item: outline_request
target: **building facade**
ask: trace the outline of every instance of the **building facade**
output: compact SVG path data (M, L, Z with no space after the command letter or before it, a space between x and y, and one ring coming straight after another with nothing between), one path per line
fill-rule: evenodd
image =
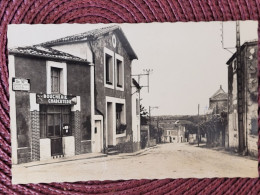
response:
M257 41L244 43L241 47L241 63L239 68L237 62L238 54L236 53L227 61L228 69L228 134L229 140L228 147L234 150L244 154L248 154L254 156L258 156L258 80L257 73L258 75L257 66L258 66L257 53L258 50ZM241 72L241 75L237 74L239 69Z
M224 111L227 111L228 95L222 88L221 84L220 87L209 99L209 105L208 114L220 114Z
M133 137L132 135L133 143L133 151L137 151L141 149L141 127L140 110L140 93L141 87L138 82L134 79L132 79L132 117L133 115L132 124L132 129Z
M122 152L131 152L140 148L140 125L138 129L140 119L137 111L133 112L133 107L138 104L136 96L134 102L132 92L131 63L137 57L121 28L117 26L111 26L63 38L28 47L13 49L9 51L10 85L11 122L13 162L14 164L80 154L95 152L107 152L108 147L115 147Z
M180 124L176 124L172 125L172 127L166 128L163 130L162 141L162 142L167 143L179 143L186 142L185 135L185 126L183 126Z

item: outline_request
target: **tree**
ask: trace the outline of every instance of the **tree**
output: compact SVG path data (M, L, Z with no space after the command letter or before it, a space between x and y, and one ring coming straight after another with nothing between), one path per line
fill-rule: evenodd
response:
M147 125L148 123L148 113L146 109L144 108L145 107L140 104L140 111L141 125Z

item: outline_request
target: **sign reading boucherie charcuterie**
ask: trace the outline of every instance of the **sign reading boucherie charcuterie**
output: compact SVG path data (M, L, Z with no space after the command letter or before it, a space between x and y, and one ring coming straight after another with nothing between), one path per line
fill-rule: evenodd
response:
M54 94L36 94L36 103L39 104L45 104L62 105L75 105L77 102L76 96L70 95Z

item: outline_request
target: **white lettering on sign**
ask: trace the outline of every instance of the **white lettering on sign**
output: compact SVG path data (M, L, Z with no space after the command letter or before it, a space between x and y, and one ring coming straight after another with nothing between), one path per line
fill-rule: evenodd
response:
M48 103L53 104L71 104L71 100L59 99L48 99Z
M76 96L70 95L54 94L37 94L36 97L36 103L39 104L51 104L68 105L73 105L77 104L77 101Z
M30 91L30 81L29 79L17 78L12 78L12 87L14 91Z

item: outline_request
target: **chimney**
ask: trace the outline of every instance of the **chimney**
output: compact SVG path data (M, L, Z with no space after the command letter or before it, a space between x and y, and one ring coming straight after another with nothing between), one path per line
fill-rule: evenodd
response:
M220 89L222 89L222 85L220 85Z

